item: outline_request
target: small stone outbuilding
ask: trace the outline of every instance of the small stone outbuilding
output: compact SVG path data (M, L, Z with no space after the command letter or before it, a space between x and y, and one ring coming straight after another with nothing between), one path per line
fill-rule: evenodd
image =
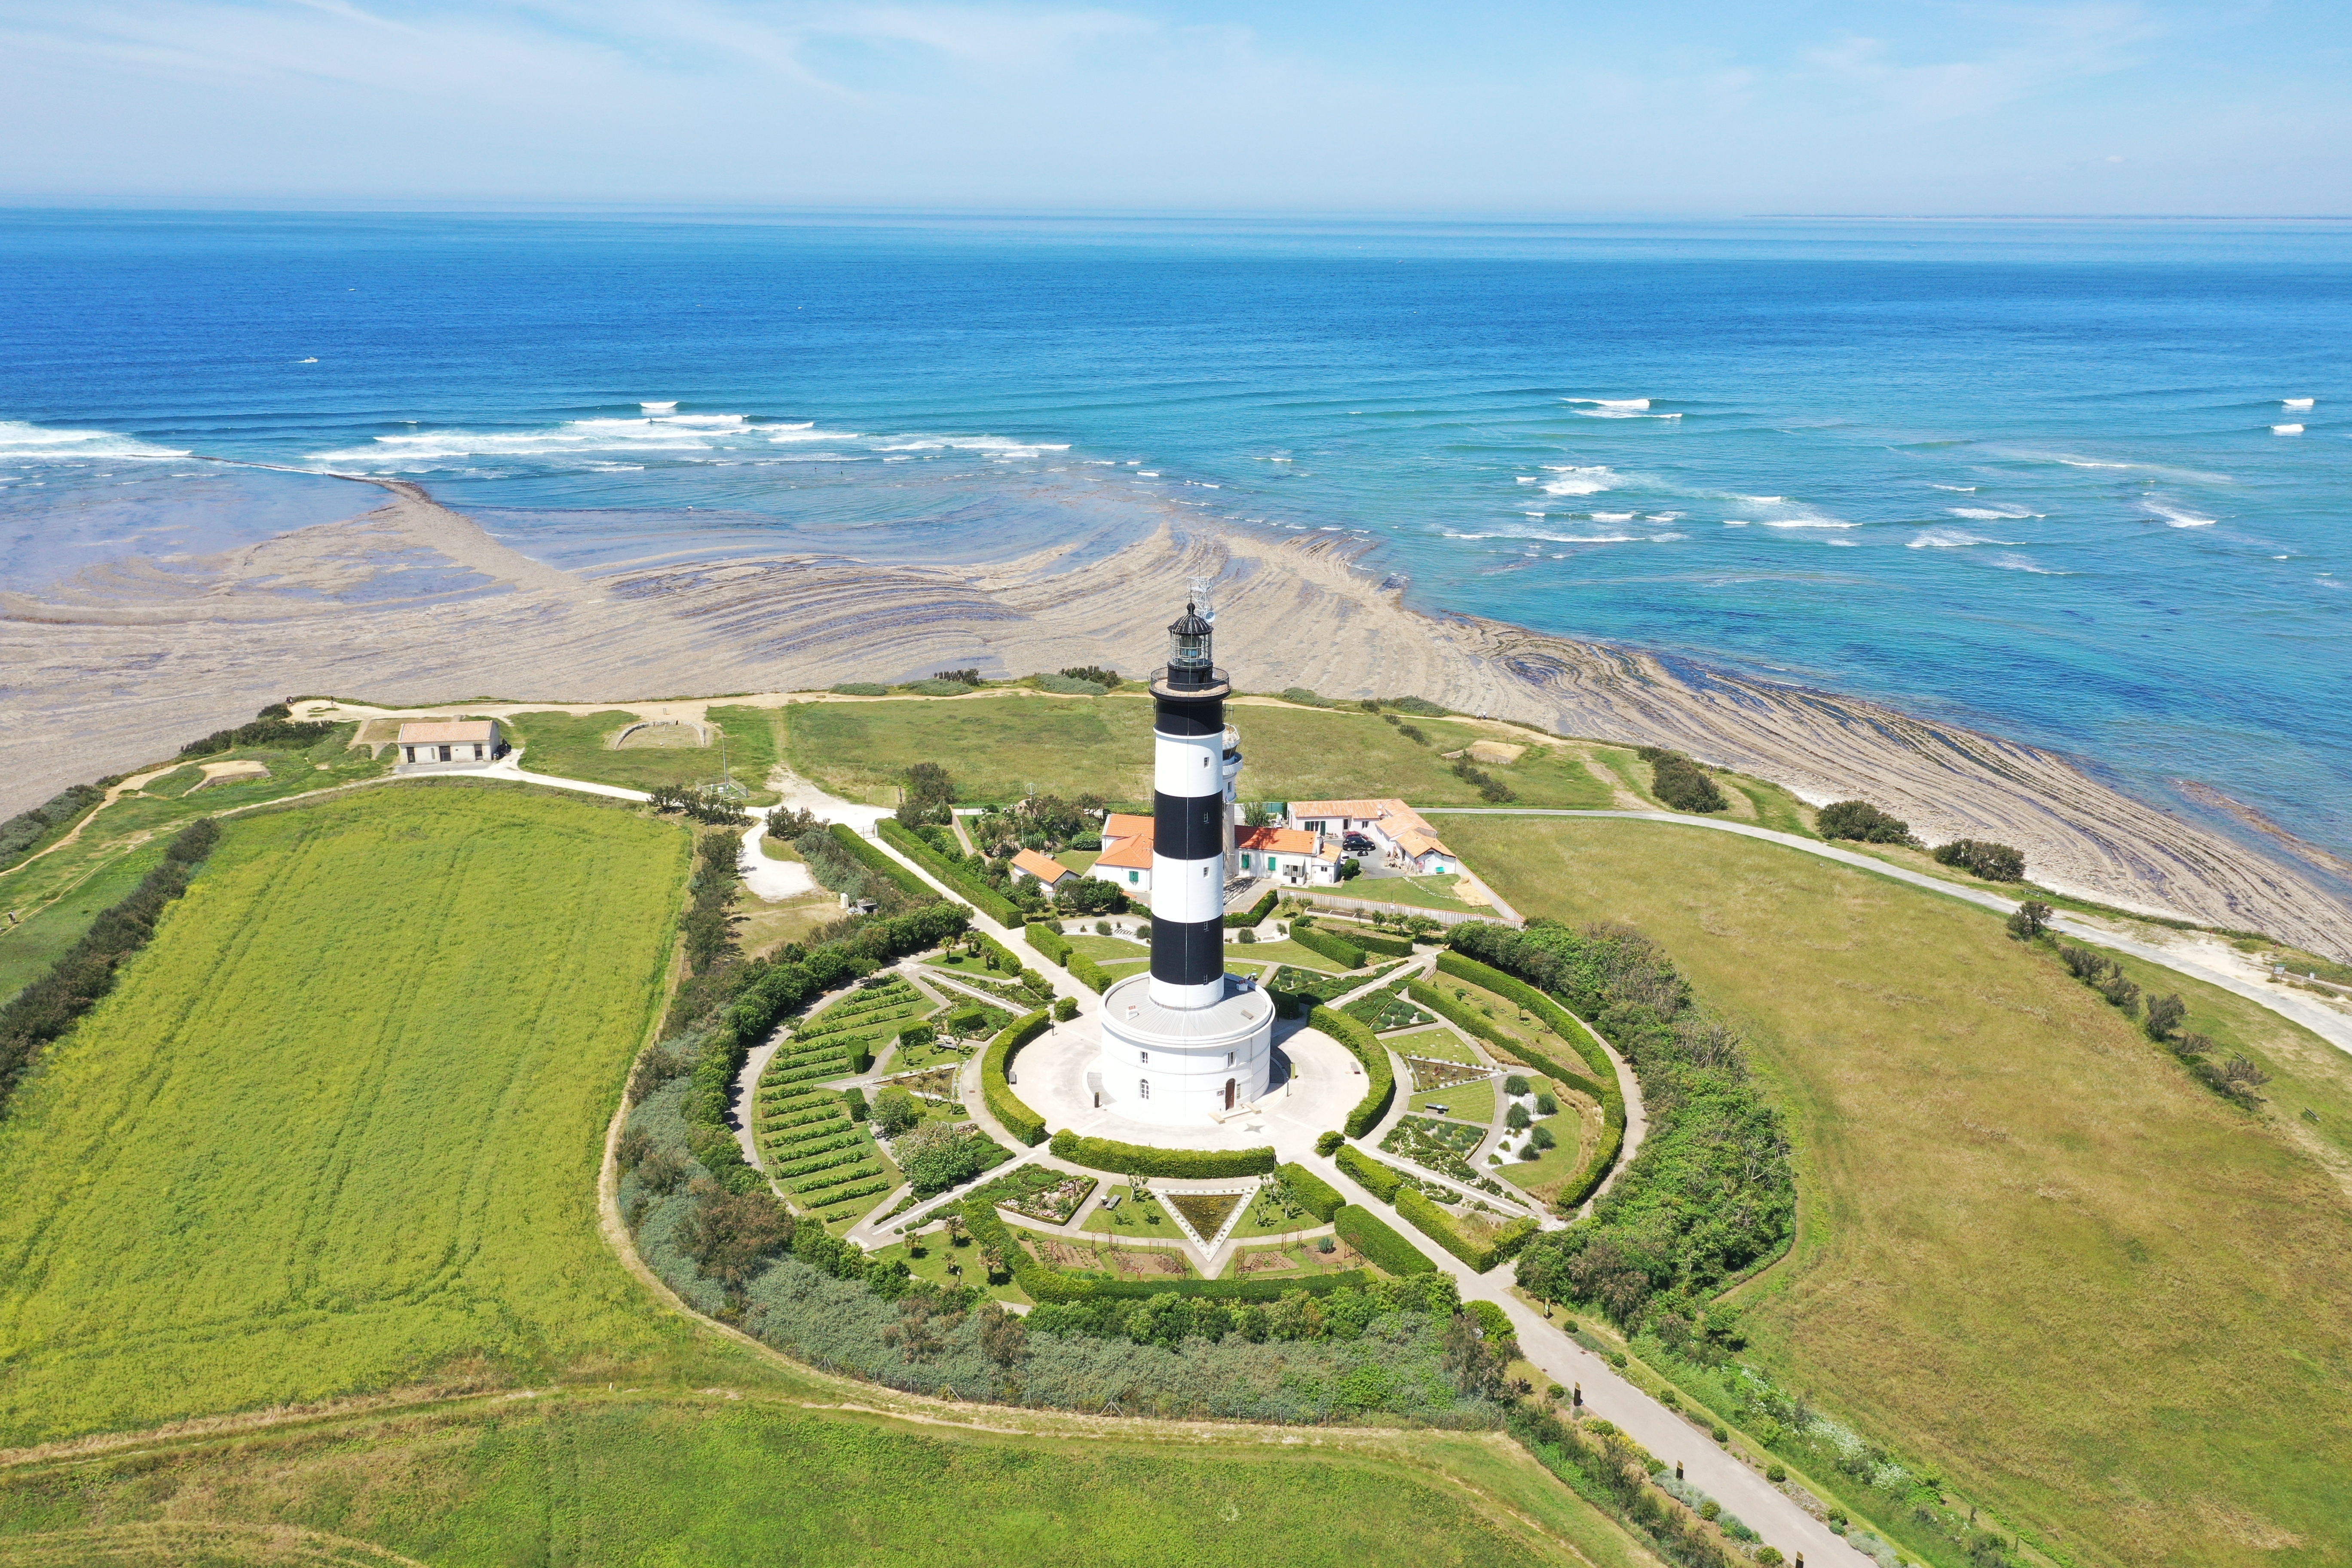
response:
M403 722L395 743L399 754L398 772L488 767L508 750L498 720L422 721Z

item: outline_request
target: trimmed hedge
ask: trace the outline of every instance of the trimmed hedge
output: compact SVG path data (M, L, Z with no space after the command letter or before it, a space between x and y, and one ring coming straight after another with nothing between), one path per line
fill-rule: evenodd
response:
M1074 950L1066 939L1053 926L1043 922L1032 921L1025 926L1025 936L1030 945L1057 965L1067 968Z
M1408 984L1408 994L1501 1048L1547 1076L1596 1096L1603 1109L1603 1134L1580 1172L1559 1190L1554 1207L1566 1211L1580 1205L1604 1182L1622 1150L1627 1111L1612 1062L1580 1022L1542 992L1510 975L1450 950L1439 955L1437 969L1528 1007L1562 1038L1579 1050L1580 1058L1599 1073L1598 1080L1568 1070L1545 1056L1514 1041L1495 1039L1496 1032L1470 1022L1477 1015L1419 981Z
M1374 1128L1387 1113L1394 1096L1394 1077L1388 1052L1360 1022L1318 1003L1308 1015L1308 1024L1337 1039L1356 1056L1368 1076L1368 1091L1348 1116L1344 1130L1349 1137L1361 1137Z
M1309 950L1339 964L1344 970L1354 970L1363 967L1366 962L1365 951L1351 942L1294 921L1290 931L1290 939Z
M924 902L936 901L940 896L937 889L866 841L846 824L835 823L829 826L828 832L860 865L888 879L913 899Z
M1034 1300L1066 1303L1108 1299L1139 1299L1171 1294L1248 1301L1272 1301L1296 1289L1320 1296L1346 1287L1364 1288L1374 1279L1364 1270L1349 1270L1307 1278L1278 1280L1219 1279L1124 1280L1089 1279L1070 1275L1044 1264L1021 1247L991 1202L968 1199L958 1206L971 1235L982 1247L996 1249L1005 1261L1015 1281ZM1343 1214L1363 1212L1357 1209L1342 1209Z
M1272 911L1278 901L1278 891L1270 888L1248 910L1238 912L1229 912L1223 916L1223 923L1229 928L1251 928L1260 924Z
M970 871L964 864L950 862L932 847L889 817L877 822L877 836L1001 924L1009 927L1023 924L1024 915L1013 902Z
M1517 1255L1538 1228L1536 1220L1524 1216L1505 1226L1492 1244L1480 1245L1461 1233L1448 1214L1423 1194L1411 1188L1399 1192L1393 1203L1399 1215L1479 1274Z
M1270 1173L1277 1166L1274 1149L1267 1147L1234 1151L1166 1149L1080 1136L1066 1130L1055 1135L1048 1148L1055 1156L1101 1172L1186 1179L1213 1179Z
M1370 932L1350 931L1343 938L1333 932L1323 933L1349 945L1362 950L1367 953L1392 957L1411 957L1415 948L1410 938L1399 938Z
M1278 1166L1276 1173L1281 1177L1311 1214L1323 1222L1329 1223L1346 1201L1335 1188L1302 1165L1293 1163Z
M982 1075L984 1102L1008 1131L1031 1147L1045 1141L1045 1122L1013 1093L1006 1075L1014 1054L1050 1025L1050 1013L1042 1009L1019 1019L997 1035L983 1054Z
M1339 1236L1386 1273L1400 1277L1436 1272L1438 1267L1409 1241L1366 1207L1351 1204L1339 1211L1334 1222Z
M1383 1202L1394 1203L1403 1177L1401 1173L1351 1147L1343 1146L1333 1157L1342 1171Z
M1066 964L1067 973L1098 994L1104 993L1113 982L1113 978L1094 961L1085 955L1073 952Z

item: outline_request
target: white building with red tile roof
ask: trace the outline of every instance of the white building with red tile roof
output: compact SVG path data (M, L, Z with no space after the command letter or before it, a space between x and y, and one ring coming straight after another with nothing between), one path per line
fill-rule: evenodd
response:
M1013 875L1027 877L1038 882L1050 893L1078 874L1069 868L1035 850L1022 848L1013 857L1010 868Z
M1337 884L1342 851L1338 835L1277 826L1236 828L1235 837L1240 870L1246 876L1271 878L1279 882L1313 885Z
M1114 885L1139 901L1148 902L1152 882L1155 818L1135 815L1113 813L1107 819L1101 836L1105 847L1087 874Z
M1428 822L1402 800L1367 798L1289 802L1286 816L1290 826L1300 830L1341 835L1359 833L1370 839L1384 860L1419 874L1433 875L1460 872L1460 863Z

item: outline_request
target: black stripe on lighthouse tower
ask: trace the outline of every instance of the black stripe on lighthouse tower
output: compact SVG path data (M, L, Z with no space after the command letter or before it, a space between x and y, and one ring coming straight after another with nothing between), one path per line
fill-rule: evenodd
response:
M1176 904L1178 877L1189 883L1205 871L1222 894L1223 880L1223 816L1224 808L1222 767L1212 765L1202 782L1211 794L1178 796L1155 790L1155 854L1182 865L1166 867L1167 879L1155 876L1150 973L1155 980L1174 985L1197 986L1219 981L1225 968L1221 897L1217 912L1205 920L1188 921L1166 917L1160 910ZM1155 691L1155 732L1171 740L1223 737L1223 696L1192 697Z

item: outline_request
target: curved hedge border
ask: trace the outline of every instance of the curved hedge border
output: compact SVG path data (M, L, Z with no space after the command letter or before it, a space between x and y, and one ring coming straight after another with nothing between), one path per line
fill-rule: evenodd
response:
M1334 1221L1337 1234L1386 1273L1401 1277L1436 1272L1438 1267L1399 1233L1362 1205L1349 1205L1339 1210Z
M1402 1180L1402 1173L1349 1146L1344 1146L1336 1152L1335 1161L1343 1172L1382 1202L1394 1203Z
M1041 1009L1014 1022L996 1036L983 1054L982 1072L983 1100L1007 1131L1031 1147L1045 1141L1045 1121L1013 1093L1006 1075L1013 1055L1049 1026L1050 1013Z
M935 901L940 897L938 890L887 855L875 848L845 824L835 823L828 829L833 837L861 865L889 879L912 898L926 903Z
M1186 1179L1214 1179L1269 1173L1276 1168L1276 1152L1270 1146L1232 1152L1167 1149L1080 1136L1066 1130L1054 1135L1049 1148L1055 1156L1101 1172Z
M1626 1127L1626 1108L1612 1063L1585 1026L1545 994L1508 974L1449 950L1438 956L1438 970L1527 1006L1579 1052L1580 1058L1599 1073L1598 1080L1565 1069L1547 1057L1517 1042L1502 1037L1477 1015L1423 982L1408 982L1407 994L1549 1077L1594 1095L1603 1108L1603 1134L1581 1171L1562 1187L1554 1206L1565 1210L1582 1205L1608 1176L1622 1151Z
M1451 1216L1420 1191L1408 1188L1399 1191L1393 1204L1400 1215L1481 1275L1521 1250L1538 1226L1533 1218L1523 1216L1505 1226L1493 1243L1483 1245L1474 1242L1455 1226Z
M1363 1137L1385 1117L1394 1096L1394 1076L1387 1050L1360 1022L1319 1003L1308 1013L1308 1024L1337 1039L1358 1058L1370 1080L1367 1093L1349 1115L1343 1129L1349 1137Z
M1292 1163L1278 1166L1276 1172L1309 1212L1324 1223L1330 1223L1346 1202L1338 1190L1304 1166Z
M1290 930L1290 939L1304 947L1340 964L1343 969L1350 971L1363 967L1368 959L1365 951L1352 942L1294 921Z
M1335 932L1324 933L1349 945L1361 949L1368 953L1391 957L1411 957L1415 950L1411 940L1370 932L1352 931L1342 936Z
M1001 924L1009 927L1022 925L1024 918L1020 910L1001 893L971 875L962 865L950 863L927 843L892 819L884 817L877 823L877 836Z
M996 1249L1007 1265L1015 1281L1034 1301L1074 1302L1108 1299L1137 1299L1170 1294L1251 1301L1270 1301L1297 1289L1321 1296L1345 1287L1361 1288L1373 1283L1373 1276L1360 1269L1283 1280L1198 1279L1149 1280L1097 1279L1070 1275L1042 1263L1023 1247L989 1201L967 1200L958 1207L971 1234L982 1247ZM1373 1251L1360 1246L1359 1250L1379 1261ZM1345 1208L1341 1214L1363 1212Z

